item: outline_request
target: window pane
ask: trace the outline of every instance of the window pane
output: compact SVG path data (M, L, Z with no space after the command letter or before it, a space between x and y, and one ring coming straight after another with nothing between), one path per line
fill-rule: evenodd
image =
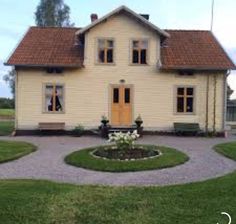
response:
M130 103L130 88L125 88L125 103Z
M99 39L98 42L98 47L104 49L105 47L105 40Z
M133 48L138 48L139 46L139 41L133 41Z
M193 104L194 100L191 96L191 98L187 98L187 112L193 112Z
M51 85L46 85L46 89L45 92L46 90L46 95L52 95L53 91L53 86Z
M56 88L56 92L58 96L62 96L63 94L63 86L59 85L57 85Z
M100 63L104 63L105 61L105 51L104 50L100 50L99 53L99 61Z
M63 109L62 104L63 106L63 96L60 96L56 95L55 104L56 102L55 109L57 111L62 111Z
M177 112L184 112L184 98L182 97L178 97L177 100Z
M132 62L135 63L139 63L139 54L138 50L133 50L133 57Z
M178 88L177 90L177 94L180 95L184 95L184 88Z
M52 104L51 101L53 94L53 86L51 85L46 85L45 92L45 111L48 112L53 110Z
M56 86L55 99L55 110L58 111L62 111L63 99L63 86L56 85L58 86Z
M194 89L192 88L187 88L187 95L193 95L194 93Z
M141 64L147 64L146 55L146 50L141 50Z
M119 88L114 88L113 91L113 103L119 103Z
M107 47L109 48L113 48L113 41L112 40L108 40L107 43Z
M109 63L113 63L113 49L109 49L107 52L107 62Z
M141 42L141 49L147 49L148 47L148 41L146 40L142 41Z
M46 105L45 111L48 112L52 111L53 110L51 102L51 97L53 96L46 96L45 105L46 103L45 107Z

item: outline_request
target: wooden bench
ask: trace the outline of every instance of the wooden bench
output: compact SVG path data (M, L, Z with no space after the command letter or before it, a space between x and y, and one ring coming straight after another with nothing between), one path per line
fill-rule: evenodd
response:
M65 128L65 123L63 122L40 122L38 125L39 130L41 131L46 130L44 131L53 130L51 131L56 130L54 131L64 130Z
M176 134L179 135L189 134L196 135L199 133L200 129L199 124L197 123L174 123L174 129Z

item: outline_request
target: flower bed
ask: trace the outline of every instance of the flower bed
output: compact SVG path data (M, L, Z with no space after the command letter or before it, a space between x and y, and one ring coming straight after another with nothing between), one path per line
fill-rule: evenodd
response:
M126 150L120 150L115 146L113 146L101 147L92 152L92 156L93 154L94 156L106 159L115 160L127 160L125 161L131 160L144 159L153 158L157 156L159 156L162 154L154 147L148 147L135 145L132 149Z

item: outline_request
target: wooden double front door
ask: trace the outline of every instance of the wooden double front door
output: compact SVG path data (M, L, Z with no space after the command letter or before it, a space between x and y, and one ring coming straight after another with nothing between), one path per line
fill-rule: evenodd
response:
M114 126L130 126L132 123L132 98L133 94L132 91L132 87L127 85L119 85L115 86L112 86L111 95L112 95L111 100L111 124Z

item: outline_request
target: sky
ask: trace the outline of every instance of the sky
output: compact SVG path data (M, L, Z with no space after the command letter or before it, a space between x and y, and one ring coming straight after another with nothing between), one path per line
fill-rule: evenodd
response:
M125 5L138 13L150 14L150 21L160 28L167 29L198 29L209 30L211 25L211 12L212 0L134 0L88 0L84 1L72 0L63 0L71 8L71 22L75 23L75 27L82 27L88 25L90 22L90 13L97 13L99 17L100 17L108 13L112 10L122 5ZM10 68L3 65L4 63L13 51L29 27L35 25L34 13L40 0L0 0L0 58L0 97L11 97L10 90L2 78ZM235 11L236 7L236 0L215 0L214 14L213 33L236 64L236 29L235 27L236 15ZM231 98L236 98L236 72L232 72L228 78L228 82L231 88L235 91Z

